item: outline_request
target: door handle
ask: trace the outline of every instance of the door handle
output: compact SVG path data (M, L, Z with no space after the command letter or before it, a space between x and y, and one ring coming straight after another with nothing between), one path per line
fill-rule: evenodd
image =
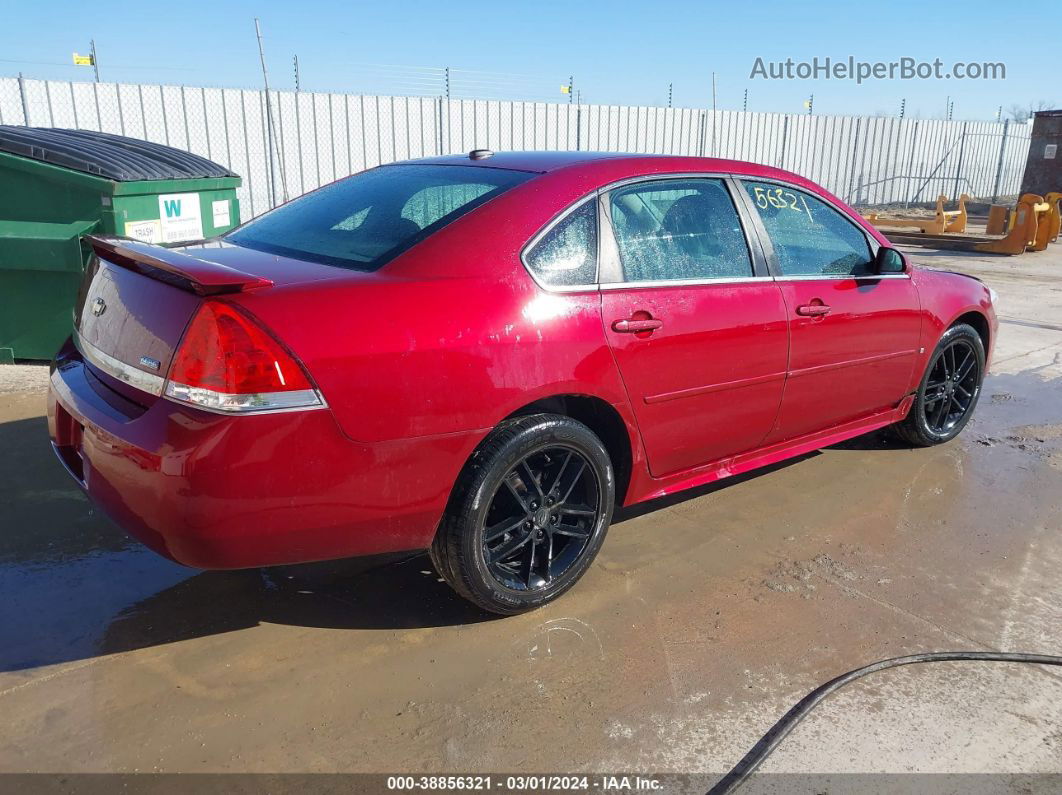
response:
M821 304L806 304L797 307L796 311L797 315L814 317L826 315L831 311L831 307L820 303Z
M623 319L612 322L612 329L617 332L622 333L630 333L649 332L661 328L663 324L661 320L657 319Z

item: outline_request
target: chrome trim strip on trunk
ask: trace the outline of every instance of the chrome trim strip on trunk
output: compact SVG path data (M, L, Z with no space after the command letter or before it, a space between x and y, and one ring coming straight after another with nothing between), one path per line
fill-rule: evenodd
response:
M161 376L146 372L124 362L106 353L87 341L75 330L73 337L74 344L85 359L102 371L122 382L154 396L162 396L165 380Z

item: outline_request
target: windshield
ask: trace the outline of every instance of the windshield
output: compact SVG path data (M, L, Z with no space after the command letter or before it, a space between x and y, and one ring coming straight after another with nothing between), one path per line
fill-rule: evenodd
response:
M512 187L532 177L531 173L473 166L426 165L385 166L363 172L293 200L234 231L226 239L241 246L284 256L365 271L375 270L442 227Z

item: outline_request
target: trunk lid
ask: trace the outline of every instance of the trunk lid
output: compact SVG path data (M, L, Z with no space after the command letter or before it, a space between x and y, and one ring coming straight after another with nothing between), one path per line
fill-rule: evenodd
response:
M163 270L154 271L155 277L149 276L144 263L139 263L140 269L122 266L135 263L95 246L97 256L90 261L75 310L75 343L95 375L107 385L141 405L147 405L161 394L163 381L185 328L202 299L193 289L180 286L180 278Z
M218 241L171 249L122 238L87 237L93 251L74 312L75 342L101 382L141 405L148 405L160 395L181 337L201 302L211 297L268 291L283 287L335 280L357 280L368 276L325 265L301 261L260 252Z

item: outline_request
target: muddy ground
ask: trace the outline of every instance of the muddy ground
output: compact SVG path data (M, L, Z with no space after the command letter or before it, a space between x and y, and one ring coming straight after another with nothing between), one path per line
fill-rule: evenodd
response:
M0 771L724 771L803 693L837 674L880 658L931 650L976 649L1062 653L1062 244L1048 252L1011 258L914 251L916 261L977 274L998 291L1002 330L976 418L957 441L934 449L907 449L878 434L620 515L596 563L576 589L556 604L527 615L497 620L465 604L438 580L425 556L258 571L203 573L169 563L130 540L93 510L53 458L47 443L40 372L4 370L0 408ZM882 673L858 682L823 705L785 741L763 769L778 772L1062 772L1062 674L1031 666L947 663Z

